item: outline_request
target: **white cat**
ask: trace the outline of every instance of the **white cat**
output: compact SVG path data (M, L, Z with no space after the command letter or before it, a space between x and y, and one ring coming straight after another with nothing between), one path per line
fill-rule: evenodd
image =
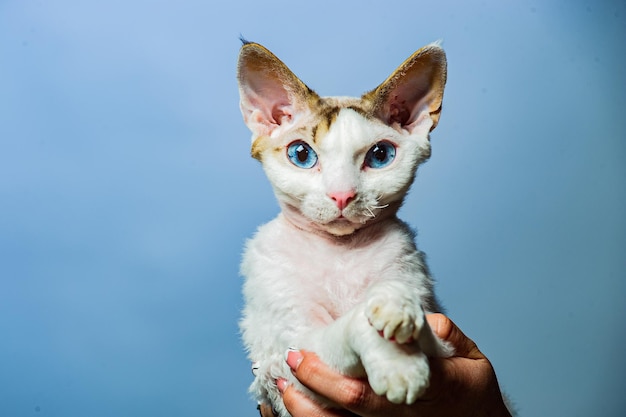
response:
M314 351L328 364L344 374L367 377L374 391L395 403L413 403L430 383L427 356L450 356L453 349L435 336L424 318L424 313L440 311L422 254L416 249L413 232L395 216L413 180L418 165L430 156L429 134L438 123L446 78L446 55L438 44L431 44L415 52L381 85L359 98L320 97L300 80L271 52L259 44L245 42L239 56L238 77L244 121L252 132L252 156L261 162L282 209L278 217L259 228L254 238L248 241L241 268L245 281L244 288L245 306L240 324L244 343L255 366L256 377L250 388L260 402L271 403L281 416L289 416L274 382L278 377L287 378L301 390L306 391L293 377L285 362L285 352L289 346Z

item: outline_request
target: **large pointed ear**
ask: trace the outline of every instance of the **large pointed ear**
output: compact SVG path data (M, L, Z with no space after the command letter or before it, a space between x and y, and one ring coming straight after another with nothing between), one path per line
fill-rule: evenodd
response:
M447 68L445 52L436 42L417 51L395 70L389 78L374 90L364 95L363 100L371 102L373 114L389 125L406 130L411 133L427 134L435 128L439 119L447 73Z
M285 64L267 49L259 44L246 42L241 49L238 62L238 77L240 96L240 105L245 123L253 133L253 138L261 136L270 136L278 127L288 127L295 123L296 119L309 111L311 102L320 98L292 73Z

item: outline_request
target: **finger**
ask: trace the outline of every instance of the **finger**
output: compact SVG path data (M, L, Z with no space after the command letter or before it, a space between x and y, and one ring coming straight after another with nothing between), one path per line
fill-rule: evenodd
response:
M277 384L283 395L283 401L290 414L294 417L355 417L355 415L347 411L343 411L324 408L309 397L296 389L292 385L288 385L284 379Z
M454 346L456 351L454 356L450 358L430 358L430 368L431 372L430 385L418 402L425 404L429 402L454 401L450 396L455 391L450 387L463 387L466 394L470 391L480 392L483 384L490 381L490 374L492 368L488 360L472 340L467 337L449 318L441 314L431 314L426 316L430 326L437 336L449 342Z
M385 409L389 404L384 397L375 394L365 379L350 377L341 374L326 366L313 352L300 351L302 357L293 371L295 376L308 388L342 408L348 409L359 415L369 415L377 410Z
M453 345L456 351L455 356L465 357L471 359L483 359L485 357L474 342L469 338L455 325L453 321L443 314L438 313L434 314L428 314L426 318L431 328L440 339L447 341Z
M258 408L262 417L275 417L274 411L273 410L271 406L267 404L259 404Z

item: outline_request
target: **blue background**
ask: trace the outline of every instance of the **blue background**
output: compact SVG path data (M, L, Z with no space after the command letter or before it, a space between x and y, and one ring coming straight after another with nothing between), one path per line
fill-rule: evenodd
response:
M258 225L274 217L278 208L259 164L249 157L249 136L239 114L235 70L240 34L267 46L321 95L357 95L376 86L417 48L442 38L449 58L449 76L440 125L432 134L433 156L423 167L400 215L419 230L418 243L426 253L448 313L491 359L501 382L525 416L616 416L625 414L626 271L626 120L626 8L623 1L369 1L300 3L284 1L70 1L0 0L0 416L255 416L255 409L245 390L252 377L238 338L237 323L241 302L238 264L243 243Z

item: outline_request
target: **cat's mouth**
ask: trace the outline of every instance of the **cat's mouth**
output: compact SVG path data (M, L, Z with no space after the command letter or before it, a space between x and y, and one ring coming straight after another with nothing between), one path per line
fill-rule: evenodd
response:
M355 223L355 222L343 216L343 214L340 214L338 217L333 220L332 219L329 223L328 221L327 224L331 224L335 223L340 224Z
M371 218L362 216L354 216L349 213L344 213L342 212L333 219L329 221L320 224L320 226L335 235L347 235L365 226Z
M341 213L335 218L325 223L328 224L353 224L361 226L366 223L371 217L357 216L352 216L349 214L344 215L344 213Z
M337 213L335 217L322 222L323 226L347 228L354 230L358 229L362 227L379 216L382 209L389 205L373 205L363 208L363 205L355 201L339 212Z
M304 210L302 204L299 205L287 203L283 205L283 210L292 223L304 229L315 229L337 236L346 236L370 224L374 221L379 220L382 208L387 207L387 205L372 205L370 209L364 209L355 201L340 211L336 210L334 212L326 206L313 211L308 212Z

